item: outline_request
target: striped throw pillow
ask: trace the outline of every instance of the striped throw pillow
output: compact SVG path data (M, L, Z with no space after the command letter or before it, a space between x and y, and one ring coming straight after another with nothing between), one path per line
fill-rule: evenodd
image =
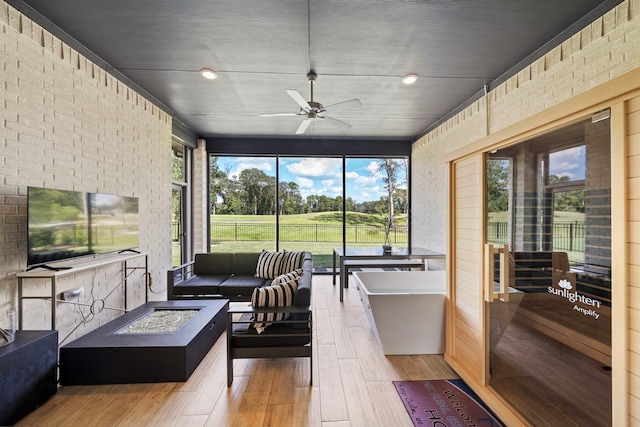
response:
M284 254L281 266L280 274L284 274L292 271L301 267L302 260L304 256L304 252L291 252L284 249Z
M294 270L280 275L273 280L271 284L272 286L286 283L292 281L296 281L296 286L302 274L303 270L301 269L296 269Z
M274 285L254 289L251 300L252 307L256 308L273 307L283 307L293 305L297 288L297 280L291 280L286 282ZM264 332L265 328L272 324L273 321L278 321L285 320L289 317L289 313L254 313L252 320L255 322L251 325L256 329L259 334Z
M260 254L258 259L256 268L255 277L259 278L268 279L273 279L280 275L281 266L284 255L284 252L270 252L263 250Z

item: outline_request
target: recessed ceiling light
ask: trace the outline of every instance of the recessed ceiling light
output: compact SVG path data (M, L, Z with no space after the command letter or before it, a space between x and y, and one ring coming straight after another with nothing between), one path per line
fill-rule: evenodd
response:
M418 77L416 74L408 74L402 78L402 83L406 85L409 85L414 83L417 81Z
M206 68L204 68L200 70L201 75L205 78L211 80L216 79L218 76L218 74L214 71L210 69Z

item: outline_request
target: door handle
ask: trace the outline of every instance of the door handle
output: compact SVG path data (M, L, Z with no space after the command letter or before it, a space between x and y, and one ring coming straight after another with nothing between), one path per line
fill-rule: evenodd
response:
M491 244L485 244L485 302L492 302L498 299L504 302L508 302L509 294L510 273L509 250L509 246L505 244L500 247L495 246ZM498 289L496 292L495 280L495 254L499 254L499 264L500 272L498 280Z

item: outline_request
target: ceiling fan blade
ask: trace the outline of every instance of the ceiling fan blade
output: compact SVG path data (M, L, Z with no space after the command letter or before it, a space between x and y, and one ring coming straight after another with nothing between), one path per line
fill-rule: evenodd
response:
M346 131L352 127L350 124L344 122L328 116L323 116L325 117L321 117L321 118L334 126L342 129Z
M266 114L259 114L259 117L296 117L302 114L298 113L268 113Z
M306 118L302 123L301 123L295 133L297 135L305 133L308 127L313 120L313 119Z
M359 99L350 99L352 100L345 101L327 106L323 108L320 112L328 112L332 113L338 111L349 108L353 108L361 106L362 104Z
M311 107L301 94L296 90L294 89L285 89L285 91L302 109L306 112L307 112L311 111Z

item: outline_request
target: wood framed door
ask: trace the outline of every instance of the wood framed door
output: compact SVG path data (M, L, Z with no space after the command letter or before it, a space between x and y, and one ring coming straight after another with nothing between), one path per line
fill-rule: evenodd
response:
M446 360L500 413L507 424L552 425L610 425L612 418L612 386L611 315L612 299L611 200L611 131L608 121L595 123L588 117L536 137L505 146L463 156L449 163L450 207L449 265L450 295ZM582 165L573 177L568 178L567 159ZM569 227L562 221L570 217Z

